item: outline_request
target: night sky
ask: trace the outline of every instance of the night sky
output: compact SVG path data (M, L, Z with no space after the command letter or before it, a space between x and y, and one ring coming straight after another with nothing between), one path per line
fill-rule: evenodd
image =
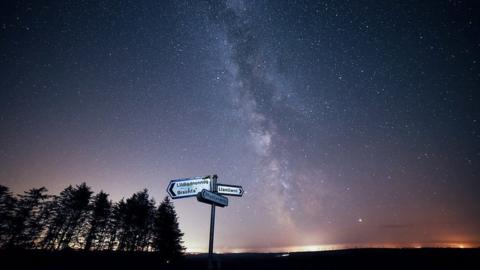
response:
M218 174L219 182L242 185L246 192L242 198L230 197L230 206L217 209L215 251L314 250L347 247L480 246L480 4L475 1L135 1L7 1L0 3L0 184L9 186L16 194L34 187L46 186L54 195L70 184L86 182L97 192L103 189L116 201L144 188L159 202L165 197L167 184L171 179ZM188 251L205 251L208 246L210 207L190 198L174 201Z

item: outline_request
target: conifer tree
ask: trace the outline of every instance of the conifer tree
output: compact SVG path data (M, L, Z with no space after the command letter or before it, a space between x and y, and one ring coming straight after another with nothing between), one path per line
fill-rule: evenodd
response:
M43 244L44 248L49 249L63 249L73 247L70 245L76 246L80 245L80 236L90 209L90 200L92 193L91 188L84 183L83 183L74 187L70 186L63 190L55 199L49 210L51 216L48 225L48 230L44 239Z
M7 186L0 185L0 248L4 248L11 241L12 235L11 233L12 231L14 219L16 199L15 199Z
M165 198L158 208L157 211L154 224L153 243L154 250L158 251L165 260L171 261L180 259L184 254L184 250L182 238L184 234L180 230L175 209L172 203L168 197Z
M112 208L112 203L108 199L108 194L102 191L94 197L93 208L90 215L88 219L89 227L87 234L85 237L85 243L84 250L97 249L103 249L103 247L105 240L107 228Z
M34 248L36 245L36 240L40 233L44 227L44 221L43 212L46 204L46 200L50 197L46 194L47 190L44 186L37 189L31 189L20 196L16 204L11 233L10 245L23 248Z

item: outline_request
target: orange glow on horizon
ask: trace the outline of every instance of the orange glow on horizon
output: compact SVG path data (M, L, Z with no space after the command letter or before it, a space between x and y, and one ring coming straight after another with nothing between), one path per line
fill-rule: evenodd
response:
M403 243L369 244L360 245L350 244L330 244L310 245L275 247L249 248L216 248L215 253L223 254L228 253L284 253L307 252L326 251L350 249L375 248L400 249L403 248L458 248L462 249L469 248L480 248L480 243L475 244L459 242L460 243L447 242L443 243L413 243L407 244ZM187 249L187 253L192 254L206 253L207 249Z

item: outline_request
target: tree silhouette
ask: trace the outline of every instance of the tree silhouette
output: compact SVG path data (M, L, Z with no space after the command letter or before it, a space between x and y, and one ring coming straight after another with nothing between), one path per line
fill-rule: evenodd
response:
M43 238L40 244L41 248L44 249L51 250L55 249L60 233L65 221L63 218L63 212L64 208L61 207L61 198L67 196L65 195L73 187L69 186L57 196L57 195L53 196L53 200L47 203L44 211L46 219L45 221L47 229Z
M47 195L47 188L32 189L21 195L14 196L6 186L0 185L0 248L12 248L58 250L67 248L91 250L144 251L157 251L165 260L172 261L182 257L185 249L182 245L182 233L179 228L176 213L172 204L168 197L155 209L155 202L149 195L146 189L135 193L130 197L113 204L108 198L108 194L102 191L92 197L93 192L90 187L84 183L74 186L69 186L55 196Z
M12 235L12 229L14 220L14 216L16 200L13 196L8 187L0 185L0 247L4 247L11 241Z
M120 221L120 238L118 248L118 250L127 251L144 251L148 248L153 222L154 207L155 203L153 199L149 199L148 191L145 189L142 191L134 194L126 200L124 204L120 204L118 209Z
M88 223L90 224L90 227L85 238L85 243L84 250L90 250L93 246L93 249L103 249L109 221L112 209L112 203L108 199L108 194L102 191L94 197L93 207L92 212L88 219Z
M13 246L27 248L35 248L36 244L35 241L39 233L44 229L44 219L43 214L46 201L49 197L46 193L47 189L44 187L36 189L32 189L19 196L15 208L11 231L11 237L8 245Z
M64 249L68 247L73 247L80 245L79 238L83 226L88 214L90 206L90 199L93 192L91 190L85 183L83 183L74 187L70 186L63 190L58 197L56 197L51 210L51 220L49 224L49 230L45 238L44 243L45 248L52 249ZM71 240L75 240L74 244Z
M91 188L84 183L75 187L66 202L66 210L68 222L67 222L63 232L62 237L59 242L61 249L69 247L70 243L71 243L74 236L78 236L82 226L83 226L88 214L88 210L90 209L90 200L92 193ZM77 241L78 245L78 239L79 238L75 237Z
M173 205L168 197L165 198L158 208L157 211L154 224L154 235L153 246L155 250L160 252L165 260L173 261L182 257L185 249L182 245L183 241L182 242L183 233L180 231L176 213L174 209Z
M125 246L124 241L125 243L124 234L124 223L126 212L126 205L124 199L119 200L113 207L111 216L108 222L107 229L108 239L108 243L107 250L112 250L119 249L124 246Z

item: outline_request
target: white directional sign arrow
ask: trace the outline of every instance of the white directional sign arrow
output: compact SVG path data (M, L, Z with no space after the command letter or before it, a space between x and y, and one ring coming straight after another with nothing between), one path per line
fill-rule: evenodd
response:
M241 186L224 184L219 183L215 186L217 186L217 193L220 194L224 195L237 196L241 197L243 195L244 191L242 187Z
M196 177L194 178L187 178L181 179L171 180L167 188L168 193L172 199L176 199L196 196L200 192L205 189L206 190L211 190L211 178L207 177Z

